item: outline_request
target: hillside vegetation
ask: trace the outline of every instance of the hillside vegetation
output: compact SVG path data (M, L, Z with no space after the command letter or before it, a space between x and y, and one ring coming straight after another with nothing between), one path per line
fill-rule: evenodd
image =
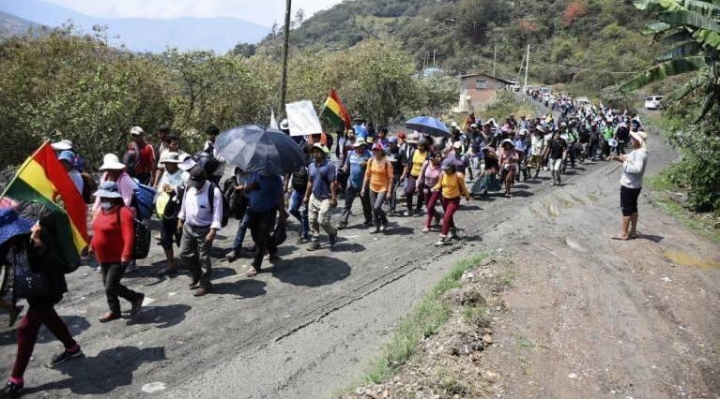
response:
M290 38L292 48L336 51L348 48L370 39L393 39L401 42L414 61L416 68L436 64L452 74L481 70L491 73L495 48L497 46L497 76L515 79L528 44L531 48L530 79L547 84L571 84L580 91L598 91L628 78L630 74L610 72L637 72L649 67L657 51L649 39L639 33L649 16L634 8L632 1L622 0L412 0L355 0L344 2L328 10L320 12L292 31ZM259 46L277 50L282 37L278 33L265 39Z

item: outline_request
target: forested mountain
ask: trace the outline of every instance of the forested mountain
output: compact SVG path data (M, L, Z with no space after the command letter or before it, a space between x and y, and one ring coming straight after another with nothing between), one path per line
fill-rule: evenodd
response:
M544 83L573 83L591 89L599 89L613 84L631 75L611 72L640 71L650 64L654 54L651 39L639 33L647 17L634 8L630 0L411 0L350 0L318 13L303 22L291 32L291 44L294 49L324 49L332 51L345 49L372 38L396 40L402 43L404 49L413 55L418 69L436 64L452 73L480 70L491 72L494 54L497 46L497 75L515 79L528 43L531 47L531 77ZM279 30L266 38L260 46L277 48L283 33Z

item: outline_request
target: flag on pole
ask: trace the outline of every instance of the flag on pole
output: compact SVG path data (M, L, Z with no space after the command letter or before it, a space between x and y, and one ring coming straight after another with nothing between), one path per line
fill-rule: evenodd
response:
M78 264L80 259L80 253L87 245L87 224L86 217L87 205L63 166L58 159L47 141L39 149L22 164L13 180L12 180L1 197L7 196L17 201L27 201L41 203L56 216L57 229L56 234L62 249L62 255L70 265ZM63 207L58 204L61 199Z
M270 127L270 128L274 129L279 130L279 126L274 114L274 109L271 108Z
M329 119L345 129L351 128L351 118L345 106L340 99L335 89L331 89L327 99L322 108L320 114L325 116Z

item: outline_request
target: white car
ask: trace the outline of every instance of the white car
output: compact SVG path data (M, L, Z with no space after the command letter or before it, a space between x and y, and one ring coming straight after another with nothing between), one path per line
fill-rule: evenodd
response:
M661 96L651 96L646 98L645 104L645 108L647 109L656 110L661 108L662 106L661 102L662 102L663 97Z

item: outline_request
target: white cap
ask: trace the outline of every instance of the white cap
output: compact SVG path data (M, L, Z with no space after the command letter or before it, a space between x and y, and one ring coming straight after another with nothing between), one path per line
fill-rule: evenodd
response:
M289 123L288 119L283 119L280 123L280 130L289 130Z
M137 126L136 126L132 128L131 127L130 134L133 135L140 135L144 133L144 131L141 127Z
M53 150L60 151L70 150L73 149L73 145L72 141L68 140L62 140L60 141L55 143L51 143L51 147Z
M120 162L118 158L115 154L107 154L104 156L103 163L99 169L100 171L111 170L121 170L125 168L125 165Z

